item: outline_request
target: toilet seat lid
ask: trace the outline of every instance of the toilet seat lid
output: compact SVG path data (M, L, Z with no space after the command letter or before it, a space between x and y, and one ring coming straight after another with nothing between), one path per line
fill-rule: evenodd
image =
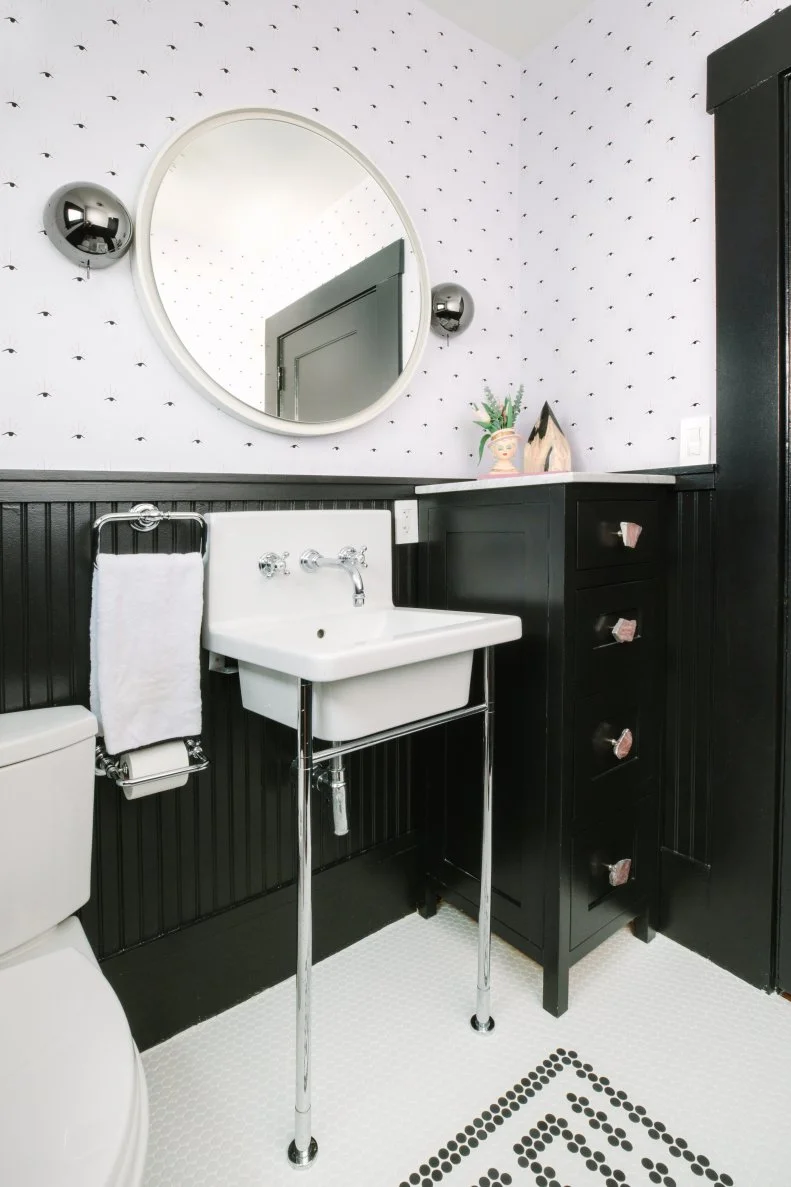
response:
M100 970L74 949L64 949L0 970L0 1183L25 1187L103 1187L112 1181L128 1135L137 1085L136 1053L122 1007Z

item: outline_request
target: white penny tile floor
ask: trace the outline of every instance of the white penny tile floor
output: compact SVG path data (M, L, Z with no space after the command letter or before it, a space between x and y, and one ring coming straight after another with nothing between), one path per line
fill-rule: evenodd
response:
M295 1173L286 1158L293 1116L294 979L288 981L144 1054L150 1096L151 1128L145 1187L291 1187L295 1176L312 1187L509 1187L687 1187L699 1183L725 1187L787 1187L791 1181L791 1003L759 992L660 936L646 947L624 929L572 970L570 1011L555 1020L540 1007L541 969L497 938L492 958L494 1033L480 1037L468 1025L475 1001L476 927L470 920L444 904L432 921L413 915L315 966L313 986L313 1131L320 1153L310 1170Z

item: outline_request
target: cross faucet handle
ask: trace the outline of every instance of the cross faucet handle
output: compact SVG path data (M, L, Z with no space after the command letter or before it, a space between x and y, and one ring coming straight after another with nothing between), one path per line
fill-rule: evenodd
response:
M287 566L288 551L284 551L282 555L272 552L268 552L260 558L258 564L259 570L265 578L270 579L278 575L289 576L290 572Z
M367 568L368 566L365 557L367 550L367 546L362 546L359 550L350 545L340 550L339 555L339 559L346 564L353 564L360 568Z

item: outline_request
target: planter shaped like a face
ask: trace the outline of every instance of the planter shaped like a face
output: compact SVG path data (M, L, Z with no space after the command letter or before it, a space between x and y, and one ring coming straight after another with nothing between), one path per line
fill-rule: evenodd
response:
M491 475L513 475L519 473L512 460L518 451L519 436L514 429L501 429L492 434L488 442L488 446L495 459L495 463L490 472Z

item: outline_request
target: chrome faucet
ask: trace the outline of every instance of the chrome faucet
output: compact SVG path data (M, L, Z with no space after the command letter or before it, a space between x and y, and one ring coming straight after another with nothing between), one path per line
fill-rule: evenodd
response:
M365 591L360 569L368 567L364 556L368 548L364 546L358 550L351 546L347 546L340 550L337 557L326 557L322 555L315 549L309 549L303 552L300 557L300 567L307 572L316 572L321 568L339 568L346 571L351 577L354 589L353 604L356 608L365 604Z

